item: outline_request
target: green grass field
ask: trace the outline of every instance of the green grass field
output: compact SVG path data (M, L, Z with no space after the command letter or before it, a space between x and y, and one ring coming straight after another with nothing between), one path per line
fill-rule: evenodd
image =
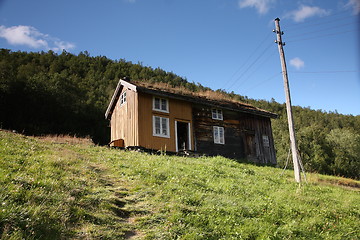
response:
M208 157L191 158L123 151L96 146L85 140L66 137L41 139L0 131L0 239L7 239L360 239L360 182L354 180L308 173L308 183L300 186L293 181L293 173L289 170L284 172L280 169L241 163L221 157L206 158Z

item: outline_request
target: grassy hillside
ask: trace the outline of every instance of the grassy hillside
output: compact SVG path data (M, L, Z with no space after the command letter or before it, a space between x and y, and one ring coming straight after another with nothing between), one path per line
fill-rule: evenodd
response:
M243 102L278 114L280 118L272 120L272 125L277 159L279 168L285 166L290 147L285 104L278 103L274 100L270 101L249 99L233 92L229 93L221 89L214 91L198 83L190 82L174 73L136 63L129 62L124 59L112 60L104 56L92 56L87 52L83 52L76 55L64 51L60 55L51 51L45 52L13 52L7 49L0 49L0 128L15 130L27 135L66 134L80 136L90 136L96 144L108 144L110 137L109 122L103 117L119 79L123 77L130 77L131 80L155 87L165 87L171 91L186 92L201 96L214 98L219 100L224 99ZM360 180L360 116L343 115L336 112L331 113L299 107L293 107L298 146L304 167L308 171L338 176L342 176Z
M261 167L239 163L221 157L207 158L189 158L121 151L93 145L89 140L66 137L58 138L32 138L0 130L0 239L214 239L360 239L360 202L359 181L313 174L308 175L309 184L297 185L293 180L292 172L269 167Z

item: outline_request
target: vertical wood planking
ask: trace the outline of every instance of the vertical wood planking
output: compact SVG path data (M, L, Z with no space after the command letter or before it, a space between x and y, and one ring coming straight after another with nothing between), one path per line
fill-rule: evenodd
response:
M137 93L129 89L123 88L121 92L122 93L126 90L126 102L121 107L118 99L116 103L113 113L111 117L111 141L122 139L124 140L124 147L130 146L134 146L137 141L136 131L137 127L137 122L136 97Z
M176 152L175 125L175 120L183 121L190 123L191 128L193 127L192 118L192 112L191 103L174 99L168 99L169 103L169 113L154 111L152 106L153 96L149 94L143 93L138 93L138 111L139 115L138 118L139 125L138 123L139 138L138 142L140 146L151 149L156 149L165 151L169 151ZM152 122L153 120L153 116L159 116L169 118L170 132L170 136L169 138L153 136L153 128ZM194 143L193 140L192 129L191 132L191 147Z

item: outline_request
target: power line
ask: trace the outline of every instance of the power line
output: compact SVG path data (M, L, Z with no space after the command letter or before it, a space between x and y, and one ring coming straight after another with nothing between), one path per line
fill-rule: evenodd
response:
M290 30L299 29L306 27L307 31L303 34L290 35L288 41L289 42L294 42L314 39L337 35L357 31L352 29L350 30L334 32L330 32L326 34L322 34L315 36L300 39L296 39L296 37L311 33L312 34L331 30L346 26L353 26L357 23L353 21L332 26L330 23L342 21L343 22L353 18L354 16L339 17L335 19L328 19L331 17L339 15L344 13L346 11L342 11L332 15L326 16L328 21L323 22L323 18L312 24L307 24L305 27L301 24L295 24L298 26L290 29ZM264 56L270 48L271 44L264 49L251 63L248 59L253 58L260 48L268 38L271 33L265 38L258 46L250 55L247 59L235 72L230 79L232 79L242 70L241 74L234 81L230 80L225 83L226 88L224 87L229 92L232 88L237 90L247 81L250 79L250 78L256 71L260 67L272 56L272 54L267 57L262 63L258 63ZM307 73L309 74L314 73L318 74L323 73L330 73L359 72L357 71L323 71L321 72L291 72L294 73ZM256 87L272 79L278 75L278 73L269 78L247 89L246 92L251 90ZM328 25L330 27L321 28L316 31L308 32L309 27L315 29L324 25ZM249 71L256 65L254 64L259 64L259 66L249 73ZM239 81L240 79L244 79L240 82ZM295 25L287 25L289 26L293 26ZM236 86L236 88L233 87Z
M241 79L258 60L270 49L273 44L274 43L272 43L268 45L255 60L248 66L244 72L242 72L242 74L232 83L230 87L227 88L227 90L231 89L236 83L236 81L240 79Z
M251 57L255 55L255 54L268 39L271 35L271 32L269 32L269 34L262 40L260 44L257 45L257 46L247 58L245 58L245 60L241 66L237 69L231 77L229 81L226 81L225 86L224 84L224 89L225 89L231 88L234 83L235 82L239 79L238 78L234 80L233 84L229 87L227 88L226 85L228 85L237 73L244 68L251 58Z
M288 42L296 42L300 41L309 40L320 38L321 38L329 36L333 36L342 34L351 32L355 32L359 30L356 29L355 30L351 30L339 32L328 34L321 35L308 38L299 39L287 41Z
M235 89L234 87L234 90L238 90L242 85L244 85L245 82L250 79L251 76L256 72L258 72L258 69L264 66L264 65L271 57L275 55L276 51L276 49L273 49L273 51L269 56L259 63L257 67L250 73L249 74Z
M351 24L352 27L354 22L348 23L340 24L333 26L329 25L329 23L337 22L338 24L339 21L343 22L349 19L353 19L354 16L340 16L348 11L348 9L323 17L322 19L313 20L313 24L296 23L298 24L286 25L290 28L286 31L292 31L297 29L306 28L307 31L302 34L290 35L287 42L294 42L314 39L326 37L355 31L357 30L351 30L335 32L331 32L326 34L322 34L315 36L307 38L297 39L295 38L305 34L309 34L308 29L310 28L316 29L316 26L320 27L324 25L328 25L331 27L321 28L315 31L309 33L317 33L339 28ZM268 47L263 50L254 60L250 62L250 60L259 50L264 43L268 38L271 33L269 33L262 41L252 52L242 65L237 69L231 77L229 81L224 84L224 89L229 90L235 86L237 86L236 89L237 89L247 81L254 72L254 71L249 74L247 74L260 59L264 56L268 49ZM234 77L239 73L241 73L240 76L234 79ZM240 79L245 79L241 81L243 82L238 83ZM335 16L338 16L334 19L330 19ZM243 78L247 75L246 79Z
M356 22L352 22L339 25L334 26L327 28L322 29L311 32L305 31L307 32L303 33L300 34L287 36L287 37L291 39L293 37L303 36L305 34L309 34L321 32L334 29L339 28L345 26L347 26L352 25L357 23L357 20Z
M305 71L297 72L294 71L293 73L292 71L289 73L300 74L316 74L333 73L349 73L360 72L360 71L356 70L332 70L330 71L309 71L303 72Z
M315 26L327 25L327 24L335 22L340 22L344 20L352 19L355 17L353 16L345 16L347 17L337 18L329 21L317 23L307 23L305 26L305 23L300 23L301 25L297 27L292 27L290 26L287 30L287 32L291 32L296 30L296 31L303 28L308 29Z
M312 20L312 23L296 23L283 26L283 28L287 28L287 32L299 29L300 28L308 28L314 26L326 24L331 22L338 21L349 18L353 18L355 16L353 15L347 15L344 17L337 18L326 22L322 22L320 21L326 20L332 17L346 13L350 10L346 9L345 10L339 11L333 14L330 14L319 19ZM360 9L360 8L356 8L356 10ZM320 23L317 23L318 22Z
M255 88L256 88L273 79L276 77L277 77L283 73L281 72L279 72L275 74L268 78L263 81L262 81L255 85L249 88L244 91L243 90L243 94L244 94L254 89Z

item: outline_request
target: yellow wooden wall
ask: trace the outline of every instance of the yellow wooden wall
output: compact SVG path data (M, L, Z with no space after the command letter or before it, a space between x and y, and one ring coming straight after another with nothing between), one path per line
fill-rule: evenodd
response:
M122 139L124 140L124 147L131 146L138 146L138 113L137 109L138 103L137 93L131 90L124 87L121 92L122 93L126 90L126 103L120 106L120 100L118 100L115 106L113 113L111 117L111 141Z
M192 150L194 149L193 133L193 129L192 110L191 103L174 99L168 99L169 103L169 113L164 113L153 110L153 95L148 94L144 93L138 93L138 106L139 122L138 126L139 132L139 146L151 149L176 152L175 127L175 121L181 121L185 122L190 123L191 131L191 137L190 135ZM170 132L170 138L168 138L153 136L153 115L158 116L169 118Z

